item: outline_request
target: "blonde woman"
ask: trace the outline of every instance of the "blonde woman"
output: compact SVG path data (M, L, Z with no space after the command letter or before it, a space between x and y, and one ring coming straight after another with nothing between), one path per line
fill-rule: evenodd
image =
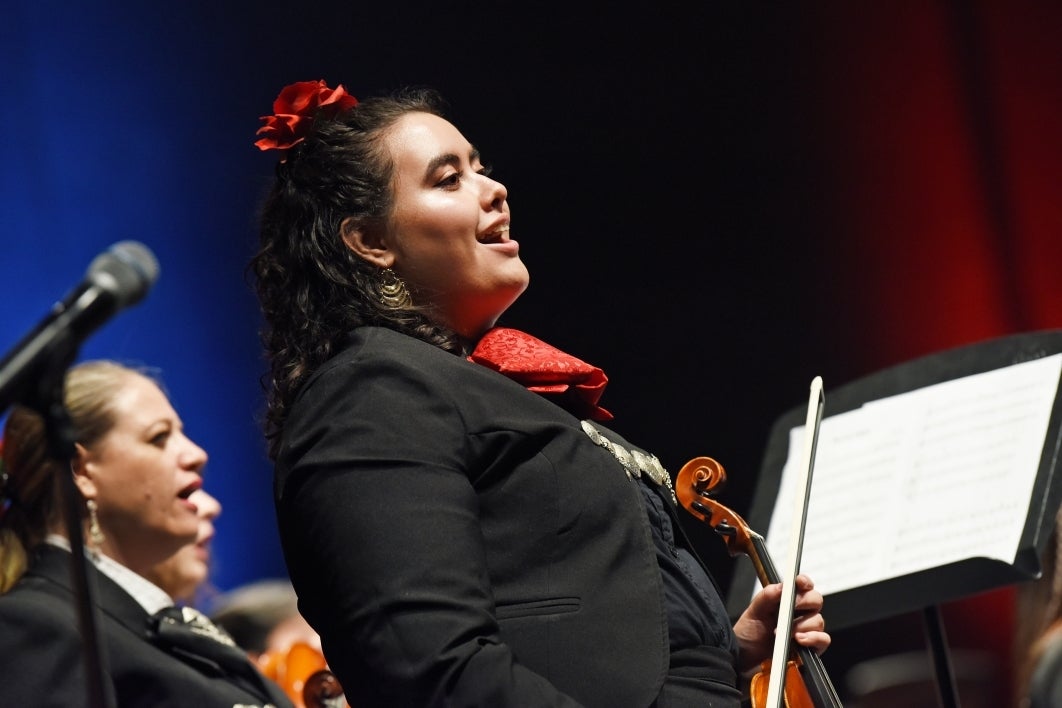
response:
M208 634L209 625L183 622L171 596L148 579L152 568L196 540L201 518L194 497L200 489L207 453L185 435L182 422L158 384L147 375L115 363L102 361L82 364L68 371L64 399L77 435L74 459L54 461L47 454L42 418L27 408L12 409L4 430L0 548L0 679L4 706L76 706L86 704L84 645L76 615L76 599L70 577L71 550L59 500L61 475L72 474L84 502L84 534L99 613L106 690L119 706L290 706L290 702L238 652Z

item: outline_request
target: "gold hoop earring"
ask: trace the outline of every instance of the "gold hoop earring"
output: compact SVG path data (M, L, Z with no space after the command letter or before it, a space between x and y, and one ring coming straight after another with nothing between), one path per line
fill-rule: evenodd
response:
M381 272L380 276L379 293L382 304L393 309L400 309L409 307L412 303L412 298L404 282L389 268L384 268Z
M98 556L99 552L99 547L103 544L105 537L99 524L98 515L98 504L92 499L87 499L86 504L89 516L89 540L90 550L94 555Z

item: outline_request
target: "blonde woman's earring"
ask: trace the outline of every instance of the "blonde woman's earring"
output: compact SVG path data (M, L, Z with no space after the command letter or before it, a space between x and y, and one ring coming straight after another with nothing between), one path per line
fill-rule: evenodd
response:
M104 541L105 537L99 524L98 515L98 506L93 499L87 499L86 504L89 516L89 539L90 551L93 555L98 556L100 547Z

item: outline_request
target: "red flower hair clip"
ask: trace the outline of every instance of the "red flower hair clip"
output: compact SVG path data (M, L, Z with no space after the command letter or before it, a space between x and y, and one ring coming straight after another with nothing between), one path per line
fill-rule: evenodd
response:
M282 90L273 104L274 115L260 117L265 123L255 134L263 136L254 143L263 151L273 149L286 150L303 141L315 118L322 115L328 118L357 105L358 101L340 85L333 89L329 88L323 80L292 83Z

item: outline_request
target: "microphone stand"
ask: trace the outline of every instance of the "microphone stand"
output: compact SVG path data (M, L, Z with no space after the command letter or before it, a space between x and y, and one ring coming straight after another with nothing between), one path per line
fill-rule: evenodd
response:
M63 504L63 514L71 548L71 576L75 591L80 630L84 646L87 696L90 708L114 708L115 702L104 679L107 674L103 649L97 628L100 622L95 587L89 580L89 572L85 556L81 516L83 500L68 464L76 455L76 435L64 402L65 374L78 352L71 337L67 336L60 339L51 350L35 387L30 386L24 404L36 411L43 417L49 455L60 463Z

